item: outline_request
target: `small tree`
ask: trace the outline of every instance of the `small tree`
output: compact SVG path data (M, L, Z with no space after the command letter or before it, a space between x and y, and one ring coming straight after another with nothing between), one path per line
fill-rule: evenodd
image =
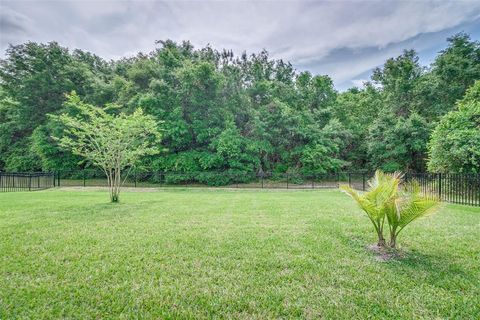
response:
M373 178L368 181L368 188L367 192L360 194L348 186L342 186L341 188L354 199L367 215L374 227L378 237L377 245L380 247L384 247L386 243L383 232L387 208L396 194L398 186L400 182L400 173L386 174L379 170L377 170Z
M122 113L115 115L106 112L108 108L101 108L82 102L77 93L73 92L67 98L66 106L75 116L66 113L52 117L60 122L64 127L64 137L52 137L58 141L60 146L75 154L83 157L94 165L100 167L107 176L111 202L118 202L120 190L130 171L142 156L153 155L159 152L157 147L161 137L157 128L158 124L151 116L147 115L139 108L129 115Z
M398 234L409 224L415 220L434 212L438 209L439 200L434 196L427 193L422 193L417 182L407 183L402 183L402 177L400 173L386 174L378 170L369 182L369 187L366 193L361 194L346 185L341 188L352 197L367 214L374 226L378 236L378 246L384 246L386 245L383 233L385 218L387 221L390 234L389 247L396 248Z

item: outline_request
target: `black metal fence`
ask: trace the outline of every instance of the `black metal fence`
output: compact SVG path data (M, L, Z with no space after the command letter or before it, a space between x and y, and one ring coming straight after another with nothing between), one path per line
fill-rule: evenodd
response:
M180 173L174 172L147 172L133 171L127 177L124 186L129 187L203 187L207 186L214 187L219 186L227 188L253 188L276 189L314 189L337 188L341 185L348 185L359 190L366 190L372 173L345 172L318 174L281 173L221 172ZM30 190L39 190L57 186L85 187L102 186L108 186L107 180L103 172L96 170L80 170L76 171L49 173L0 173L0 192ZM423 192L434 193L443 201L467 205L480 206L480 174L451 174L429 173L407 173L404 177L406 181L417 180Z
M0 192L23 191L29 191L40 190L50 188L55 185L54 173L8 173L0 172Z
M296 173L295 174L277 173L265 173L259 174L248 172L203 172L189 173L167 172L131 172L123 185L127 187L160 187L164 186L179 187L203 187L208 186L213 187L240 188L291 189L307 189L338 188L341 179L347 180L345 174L335 173L308 175ZM81 171L59 172L56 175L56 184L60 186L84 187L95 186L107 186L108 182L105 176L102 172L91 170L85 170Z
M414 180L418 182L422 191L426 193L432 193L437 195L441 200L452 203L476 206L480 206L480 174L455 174L433 173L407 173L404 180L409 181Z
M431 173L406 173L403 180L407 182L416 181L423 193L428 193L433 194L443 201L453 203L475 206L480 206L480 174L459 174ZM356 189L365 191L368 187L368 180L374 174L358 173L348 173L348 184L352 187Z

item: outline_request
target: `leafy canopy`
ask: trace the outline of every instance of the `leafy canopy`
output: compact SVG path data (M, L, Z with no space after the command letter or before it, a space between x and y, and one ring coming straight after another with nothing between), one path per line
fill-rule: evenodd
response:
M114 111L117 107L110 105L104 109L82 102L79 96L74 92L67 97L66 107L73 115L65 113L51 117L64 126L63 136L55 138L61 147L70 151L74 154L82 157L92 164L101 168L107 176L111 193L112 201L117 202L121 185L128 175L128 171L122 181L121 172L126 168L133 168L142 157L159 153L158 146L161 136L158 130L158 124L153 117L143 113L142 109L138 108L131 114L126 114L122 112L117 115L106 111Z
M457 103L457 109L446 114L440 121L434 130L429 145L429 156L428 167L430 171L467 173L480 173L480 81L477 81L474 86L469 89L464 98Z
M423 171L427 169L427 159L432 155L427 145L442 116L457 108L455 104L480 77L480 44L462 33L447 39L447 47L441 51L430 66L422 66L416 52L411 50L385 61L362 88L352 88L344 92L337 92L329 76L296 71L290 63L270 57L267 51L237 56L227 50L216 50L208 46L196 49L188 42L159 41L155 51L113 61L107 61L89 52L70 50L55 43L42 44L30 42L9 47L0 61L0 170L19 171L42 170L76 171L83 168L79 156L59 146L51 137L62 135L63 127L45 115L69 113L64 94L75 90L83 102L96 106L114 104L119 108L107 112L113 114L132 114L137 107L163 125L161 148L167 151L161 156L145 156L140 161L141 167L149 171L161 171L181 173L185 180L219 184L232 183L230 179L216 180L196 173L208 171L222 171L238 176L254 176L258 172L316 174L345 170ZM478 172L478 163L467 157L469 164L460 165L465 172ZM456 167L443 165L446 170L461 170ZM455 126L458 135L462 135L462 126ZM441 170L431 164L430 170Z

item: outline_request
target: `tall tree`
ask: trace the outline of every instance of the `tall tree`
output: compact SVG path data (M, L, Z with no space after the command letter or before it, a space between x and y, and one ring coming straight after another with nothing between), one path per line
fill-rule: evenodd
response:
M436 172L473 173L480 173L480 81L477 81L467 92L464 98L457 103L457 109L446 114L440 121L433 132L429 145L429 153L428 170Z
M375 84L382 88L382 97L384 105L377 118L369 128L368 143L368 154L370 158L372 167L389 171L404 170L423 171L425 164L426 145L429 134L428 124L424 117L415 111L415 88L422 75L423 71L418 62L418 57L414 50L408 50L395 59L389 59L382 68L375 69L372 78Z

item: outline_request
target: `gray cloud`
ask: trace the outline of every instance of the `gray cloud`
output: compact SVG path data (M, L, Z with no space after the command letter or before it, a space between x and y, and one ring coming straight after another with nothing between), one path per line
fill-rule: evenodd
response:
M1 12L3 13L0 13L0 29L3 32L11 34L21 34L26 32L27 31L24 26L20 23L17 22L12 16L5 13L5 12Z
M107 58L116 58L154 49L155 39L189 40L196 46L212 45L217 48L227 48L239 53L243 51L256 52L264 48L270 51L273 57L290 60L298 69L331 75L337 84L344 86L351 85L370 69L380 64L388 57L400 53L403 46L426 50L445 43L445 36L440 40L439 35L463 26L479 25L480 13L480 1L330 1L314 2L292 1L275 2L271 1L172 1L168 2L150 1L17 1L3 0L0 5L0 35L2 55L9 43L16 44L29 40L43 42L55 40L68 47L88 50ZM415 42L418 37L423 37L421 42Z
M9 42L15 42L19 38L26 36L32 29L32 21L25 15L5 7L0 12L0 42L1 48L3 51Z

